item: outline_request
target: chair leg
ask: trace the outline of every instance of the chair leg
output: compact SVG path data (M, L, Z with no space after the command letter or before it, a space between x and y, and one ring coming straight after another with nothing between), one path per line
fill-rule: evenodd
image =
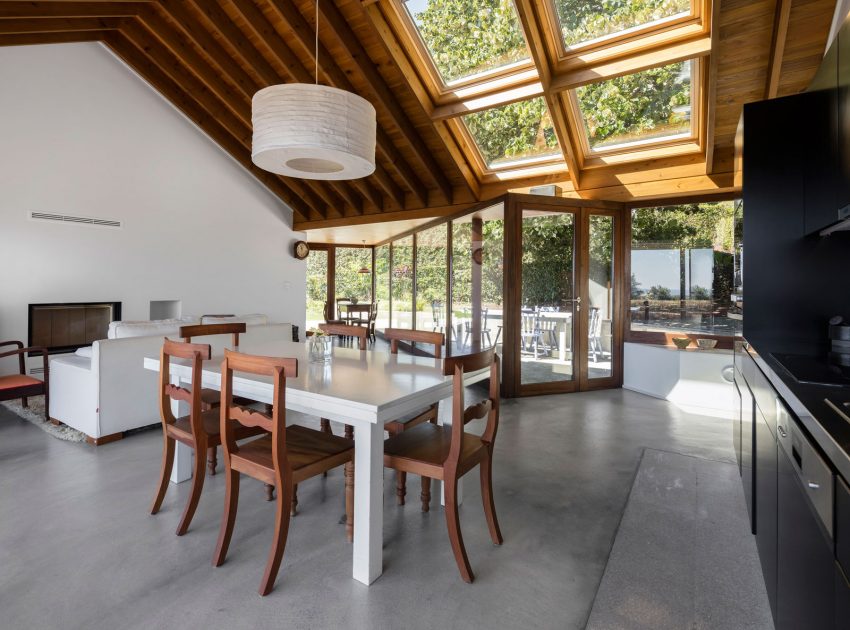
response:
M481 492L485 516L492 541L497 545L502 545L503 539L497 519L493 496L492 483L492 454L480 462L480 476Z
M50 421L49 408L49 394L46 390L44 396L44 409L45 421Z
M189 498L175 534L181 536L186 533L196 510L203 489L205 474L205 463L202 454L208 451L203 444L197 444L194 460L193 471L193 475Z
M271 592L280 567L286 543L290 519L290 512L289 507L291 502L293 490L291 485L287 484L283 487L278 489L278 500L276 508L275 529L273 540L264 574L260 584L259 593L264 596Z
M268 503L275 499L274 490L274 486L270 484L264 484L265 495L265 499Z
M421 504L421 512L429 512L431 496L431 479L422 475L421 480L421 492L420 496Z
M216 474L217 460L217 446L210 446L207 450L207 468L209 476L213 476Z
M290 515L294 517L297 515L297 507L298 503L297 494L297 484L293 484L292 491L292 495L290 507Z
M225 559L228 550L234 527L238 504L238 500L240 481L240 473L231 469L226 469L227 476L226 480L225 503L220 529L219 535L213 559L213 566L221 566Z
M396 486L397 504L401 506L405 505L406 485L406 479L407 473L402 471L397 471L397 482Z
M459 519L457 499L457 477L444 480L445 494L445 513L449 537L455 559L463 580L468 583L472 583L474 579L474 575L471 569L463 542Z
M347 439L353 439L354 437L354 429L352 425L350 425L346 424L345 426L344 424L344 437Z
M22 397L21 400L21 404L23 408L28 408L28 397Z
M175 444L174 440L164 435L162 463L159 486L151 507L150 513L153 515L157 514L160 508L169 484L169 479L173 464L175 449Z
M333 435L332 427L329 420L325 418L320 418L320 428L321 432L329 435ZM327 470L321 475L326 478L327 476Z
M346 538L348 542L353 542L354 510L354 464L352 460L344 464L345 488L345 501L346 523Z

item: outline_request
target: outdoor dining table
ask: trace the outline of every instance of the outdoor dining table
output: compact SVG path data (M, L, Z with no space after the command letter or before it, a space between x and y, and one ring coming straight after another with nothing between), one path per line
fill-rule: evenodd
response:
M349 321L355 319L367 319L372 307L371 303L365 302L367 303L340 303L339 306L342 319Z
M383 456L384 424L452 396L452 379L442 375L442 362L438 359L377 351L364 351L343 347L334 347L329 362L319 363L309 361L308 344L287 341L251 342L249 337L244 339L238 351L265 356L292 357L298 359L298 376L286 379L285 405L288 409L354 426L355 446L353 578L367 585L375 581L382 573L383 515ZM265 403L272 403L273 387L270 377L235 373L232 394ZM190 479L193 449L178 442L170 481L177 483ZM201 387L220 390L222 353L204 363ZM191 384L191 369L187 361L172 359L170 371L173 385L184 386ZM487 379L487 369L466 374L466 385ZM156 371L160 369L160 357L144 357L144 368ZM451 420L450 405L440 404L439 420L448 424ZM189 412L184 402L174 402L175 415L185 415Z

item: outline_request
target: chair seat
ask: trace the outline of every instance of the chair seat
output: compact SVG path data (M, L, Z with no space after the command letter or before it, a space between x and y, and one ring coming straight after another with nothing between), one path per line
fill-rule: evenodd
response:
M332 469L347 461L353 460L354 441L346 438L325 433L299 425L293 425L286 428L286 447L289 463L292 469L295 483ZM274 484L274 465L272 455L272 435L267 435L261 438L239 445L238 451L231 456L234 468L241 469L237 462L241 460L248 463L252 470L252 475L258 468L265 470L265 478L261 480Z
M202 412L202 426L209 439L209 446L220 445L220 407ZM174 424L168 427L169 432L175 439L191 445L193 441L191 426L189 416L184 416L177 419ZM235 430L236 439L239 440L263 434L265 431L259 427L245 427L232 420Z
M431 478L443 479L443 465L448 456L451 444L451 425L441 426L425 423L390 438L384 442L384 465L400 471L426 475ZM460 474L471 468L485 456L488 448L479 436L464 432L460 458Z
M38 387L43 385L43 381L26 375L15 374L9 375L0 376L0 390L14 389L34 387Z

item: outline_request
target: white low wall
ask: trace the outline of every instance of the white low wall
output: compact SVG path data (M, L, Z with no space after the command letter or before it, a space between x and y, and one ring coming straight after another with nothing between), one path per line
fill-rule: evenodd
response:
M732 383L723 377L724 369L733 367L733 354L731 350L705 350L691 349L687 350L644 344L626 343L624 349L624 388L675 403L681 408L699 413L702 409L725 413L733 413L737 407Z

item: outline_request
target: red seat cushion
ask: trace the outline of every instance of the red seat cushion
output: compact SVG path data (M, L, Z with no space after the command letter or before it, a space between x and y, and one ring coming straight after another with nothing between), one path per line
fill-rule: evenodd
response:
M16 374L17 375L10 375L0 376L0 390L5 390L42 385L43 381L37 379L29 376Z

